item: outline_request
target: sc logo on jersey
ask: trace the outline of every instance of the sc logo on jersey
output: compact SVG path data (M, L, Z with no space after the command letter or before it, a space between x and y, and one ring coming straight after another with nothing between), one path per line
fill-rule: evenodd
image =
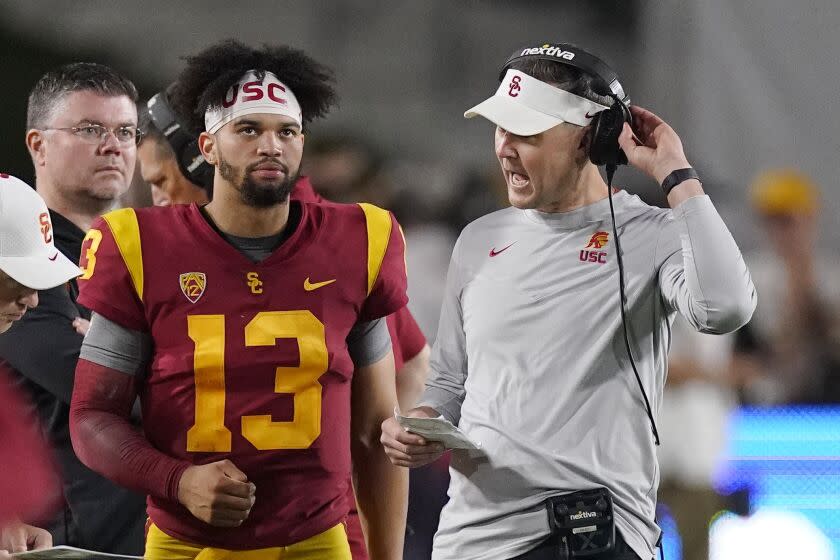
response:
M258 295L263 293L263 282L259 278L258 272L249 272L246 274L247 284L252 294Z

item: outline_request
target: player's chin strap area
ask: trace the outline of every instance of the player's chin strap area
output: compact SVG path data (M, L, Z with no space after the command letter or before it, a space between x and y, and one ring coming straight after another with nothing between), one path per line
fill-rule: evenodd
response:
M612 192L612 181L618 165L612 164L607 164L605 168L607 178L608 194L618 266L619 274L619 284L620 306L623 329L623 336L626 348L634 374L643 397L646 411L650 421L656 445L660 445L660 439L652 412L648 397L644 388L631 351L628 334L628 329L625 306L626 302L624 272L622 253L618 236L614 211Z

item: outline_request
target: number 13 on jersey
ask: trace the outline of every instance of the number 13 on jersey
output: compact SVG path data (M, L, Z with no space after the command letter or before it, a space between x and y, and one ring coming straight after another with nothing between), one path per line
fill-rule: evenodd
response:
M299 367L277 367L275 373L275 393L293 394L294 416L292 421L273 421L271 415L246 415L241 417L241 435L259 450L307 449L321 433L322 386L318 380L328 369L328 358L324 324L307 310L260 312L245 327L245 347L274 346L277 338L293 338L298 341L300 360ZM195 409L195 424L187 431L187 452L226 452L232 449L231 432L225 424L225 315L189 315L188 320L188 335L194 343Z

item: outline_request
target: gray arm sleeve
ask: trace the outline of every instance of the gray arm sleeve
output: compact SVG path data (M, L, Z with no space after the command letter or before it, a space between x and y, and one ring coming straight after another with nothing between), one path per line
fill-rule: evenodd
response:
M685 200L673 210L676 228L665 228L657 250L657 263L664 261L659 270L659 283L663 297L670 309L679 311L692 327L702 332L719 334L734 331L749 321L757 303L756 291L739 248L708 196L697 196Z
M382 359L392 348L392 344L385 317L371 321L357 323L351 330L347 337L348 352L356 368L368 366Z
M151 336L147 333L126 328L94 312L91 318L90 327L81 347L80 358L131 375L142 375L151 359L153 346Z
M448 271L438 331L430 359L430 368L425 390L417 406L427 406L435 409L456 426L460 418L461 409L465 396L465 384L467 376L467 363L466 344L461 303L461 293L464 283L458 261L460 238L454 249Z

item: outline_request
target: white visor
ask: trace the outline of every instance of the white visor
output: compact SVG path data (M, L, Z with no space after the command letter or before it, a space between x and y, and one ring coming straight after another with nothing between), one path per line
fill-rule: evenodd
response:
M254 69L244 75L241 79L228 90L221 106L208 109L205 114L205 129L210 133L215 133L226 124L239 117L250 114L264 113L290 116L296 122L298 126L302 128L302 114L300 106L291 89L277 79L273 73L266 71L262 80L257 77Z
M565 121L582 127L588 125L594 115L609 108L603 105L550 85L520 71L511 69L507 71L499 87L493 96L465 112L464 117L469 118L479 115L486 118L501 128L520 136L529 136L541 133Z

